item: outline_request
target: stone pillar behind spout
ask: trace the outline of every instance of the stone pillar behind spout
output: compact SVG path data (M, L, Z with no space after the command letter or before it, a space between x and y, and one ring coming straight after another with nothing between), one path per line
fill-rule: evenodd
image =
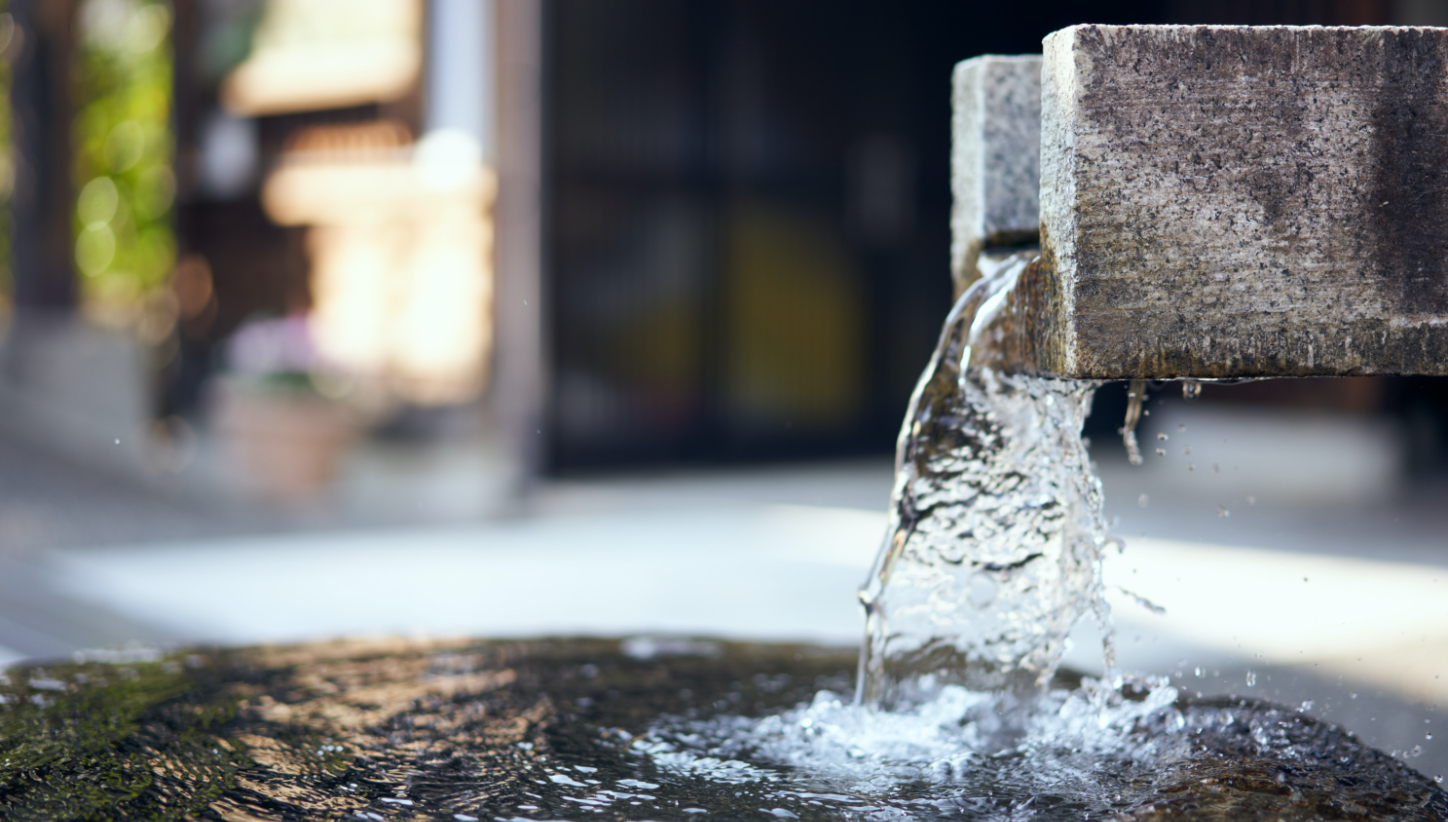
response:
M1041 59L1039 55L1002 56L987 55L960 62L953 72L952 163L952 273L957 297L980 276L978 261L983 251L1038 243L1039 227Z

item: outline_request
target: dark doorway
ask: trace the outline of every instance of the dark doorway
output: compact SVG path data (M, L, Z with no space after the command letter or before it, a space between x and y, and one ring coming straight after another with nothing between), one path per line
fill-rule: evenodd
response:
M546 265L551 327L550 469L557 471L650 463L725 462L889 452L914 380L926 362L949 304L949 79L953 64L979 53L1037 53L1047 32L1078 22L1159 23L1155 2L1119 2L1083 12L1079 4L1029 4L984 11L979 4L732 0L554 0L546 23Z

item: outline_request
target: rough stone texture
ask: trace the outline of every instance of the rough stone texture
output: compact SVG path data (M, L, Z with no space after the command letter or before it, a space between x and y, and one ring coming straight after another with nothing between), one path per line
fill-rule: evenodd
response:
M1044 42L1041 203L1042 255L1014 300L1023 370L1069 377L1146 378L1448 373L1448 29L1400 28L1078 26L1053 33Z
M952 273L958 294L980 275L975 262L984 248L1037 242L1039 225L1041 56L986 56L960 62L953 73L952 216Z

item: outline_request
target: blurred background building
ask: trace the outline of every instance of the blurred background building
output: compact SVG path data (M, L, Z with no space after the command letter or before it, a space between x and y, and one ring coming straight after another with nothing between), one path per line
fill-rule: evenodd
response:
M982 9L954 3L889 8L877 3L627 0L12 0L3 27L10 150L4 395L16 435L120 471L292 498L322 499L357 453L447 453L505 465L489 492L506 494L534 477L652 465L701 465L888 454L908 394L948 308L948 76L954 62L977 53L1037 51L1043 34L1074 22L1448 23L1448 9L1433 0L1334 0L1264 3L1129 1ZM1426 469L1443 462L1444 394L1437 381L1373 379L1268 384L1208 393L1208 400L1313 406L1355 415L1393 414L1413 437L1413 465ZM1124 398L1107 389L1094 427L1109 434Z

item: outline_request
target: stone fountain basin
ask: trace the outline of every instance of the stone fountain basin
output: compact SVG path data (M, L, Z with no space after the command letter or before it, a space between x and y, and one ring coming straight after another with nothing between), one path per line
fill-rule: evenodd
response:
M1332 819L1437 820L1448 814L1448 796L1402 763L1304 715L1245 700L1181 701L1186 726L1141 727L1163 750L1160 767L1144 773L1104 761L1098 779L1117 783L1114 794L1020 796L1020 786L1003 783L993 792L962 776L957 781L906 783L880 795L770 767L785 783L721 779L673 770L632 746L659 717L762 716L807 700L819 689L847 690L852 679L854 653L811 646L704 641L567 639L534 641L357 640L225 650L100 652L41 667L12 668L0 683L0 815L12 820L208 818L233 820L392 819L836 819L869 818L871 812L913 808L910 818L1005 818L1019 806L1034 805L1037 820L1113 818L1148 820Z

